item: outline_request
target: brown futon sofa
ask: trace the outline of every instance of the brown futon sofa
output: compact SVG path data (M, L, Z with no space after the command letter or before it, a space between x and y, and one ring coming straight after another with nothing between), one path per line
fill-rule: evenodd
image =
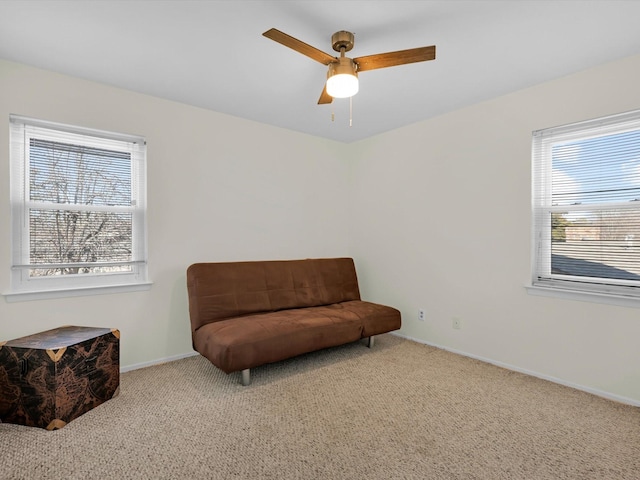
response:
M401 325L400 312L394 308L361 300L354 263L352 258L329 258L297 260L212 263L195 263L187 269L187 283L193 348L226 373L242 371L242 385L250 384L250 369L264 364L278 361L309 352L368 338L369 347L373 346L373 336L399 329Z

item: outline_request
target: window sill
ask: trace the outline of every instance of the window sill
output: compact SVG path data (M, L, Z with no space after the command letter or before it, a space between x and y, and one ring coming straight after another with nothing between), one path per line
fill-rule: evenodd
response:
M143 283L103 286L49 290L11 292L2 293L8 303L15 302L71 297L106 294L123 293L149 290L153 282L145 282Z
M533 295L558 298L619 306L640 308L640 298L619 295L573 290L556 287L548 287L536 285L524 285L529 295Z

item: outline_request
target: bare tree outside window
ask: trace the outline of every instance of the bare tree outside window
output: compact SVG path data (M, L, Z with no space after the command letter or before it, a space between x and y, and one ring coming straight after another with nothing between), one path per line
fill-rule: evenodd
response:
M118 212L118 207L131 207L131 153L32 138L29 147L29 187L30 265L43 264L43 268L30 268L30 276L46 276L95 273L126 272L131 271L131 265L112 265L119 262L130 262L132 258L132 214L126 211Z
M144 136L95 129L10 114L10 193L11 215L11 291L5 296L13 301L104 293L148 290L151 286L148 276L146 230L146 184L147 146Z

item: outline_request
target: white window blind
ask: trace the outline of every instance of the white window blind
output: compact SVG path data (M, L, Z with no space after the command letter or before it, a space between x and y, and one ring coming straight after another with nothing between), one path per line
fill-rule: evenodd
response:
M144 138L53 123L11 115L10 119L11 135L11 192L13 245L12 292L32 292L71 289L81 289L147 283L146 250L146 147Z
M594 120L534 132L532 165L533 169L533 285L619 296L640 296L640 110Z

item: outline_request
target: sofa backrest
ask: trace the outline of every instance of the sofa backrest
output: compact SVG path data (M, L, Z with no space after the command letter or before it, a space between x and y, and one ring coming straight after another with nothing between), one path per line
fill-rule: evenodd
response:
M321 259L211 263L196 263L187 268L187 282L192 333L205 324L234 317L278 310L325 305L353 300L361 300L353 258L327 258Z

